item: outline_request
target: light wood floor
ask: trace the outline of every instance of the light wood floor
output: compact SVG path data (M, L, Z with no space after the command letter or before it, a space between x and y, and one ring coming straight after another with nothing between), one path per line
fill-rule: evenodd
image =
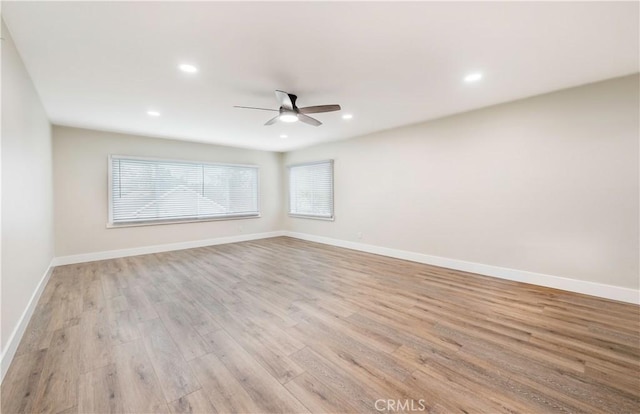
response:
M58 267L45 290L2 386L2 412L90 413L95 412L149 413L174 412L376 412L376 408L388 408L386 400L400 400L403 408L439 413L640 412L639 307L630 305L336 248L283 237L272 239Z

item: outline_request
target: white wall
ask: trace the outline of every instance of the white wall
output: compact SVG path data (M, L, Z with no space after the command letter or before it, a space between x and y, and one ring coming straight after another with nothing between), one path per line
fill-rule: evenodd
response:
M54 164L55 224L56 257L192 241L281 230L283 216L281 206L281 154L277 153L145 137L92 130L53 126ZM260 192L261 218L116 228L107 228L108 214L107 160L109 154L260 165Z
M291 231L460 260L635 289L639 287L639 77L635 75L544 95L429 122L295 151L285 155L285 164L335 158L335 222L286 217L284 226ZM362 241L355 238L362 231ZM359 122L356 113L352 122Z
M19 326L22 315L27 309L30 300L48 268L54 254L53 217L51 127L38 95L16 49L3 20L2 25L2 115L1 141L2 153L2 179L1 286L1 321L2 371L3 375L11 357L5 358L10 339Z

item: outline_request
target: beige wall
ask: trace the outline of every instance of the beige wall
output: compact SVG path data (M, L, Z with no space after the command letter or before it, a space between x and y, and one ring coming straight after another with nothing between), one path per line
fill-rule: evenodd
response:
M191 241L280 230L282 226L281 193L281 154L276 153L137 136L64 127L53 126L56 256L62 256ZM107 228L108 214L107 160L109 154L260 165L260 196L261 218L118 228Z
M637 289L639 285L639 150L638 79L635 75L553 93L416 125L287 153L284 159L285 164L335 158L335 222L286 217L285 228L293 231L455 259ZM355 236L362 231L361 241Z
M2 157L1 172L2 176L1 287L1 344L4 356L10 337L49 266L54 254L53 218L51 130L47 116L4 22L2 22L2 115Z

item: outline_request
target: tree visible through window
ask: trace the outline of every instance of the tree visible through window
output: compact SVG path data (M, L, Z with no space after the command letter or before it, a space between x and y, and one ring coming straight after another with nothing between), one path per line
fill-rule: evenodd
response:
M333 206L333 160L288 166L289 178L289 214L293 216L297 216L332 219L334 215Z
M259 216L258 198L258 167L235 165L199 163L193 162L143 159L132 157L110 156L110 223L117 224L144 222L243 217Z

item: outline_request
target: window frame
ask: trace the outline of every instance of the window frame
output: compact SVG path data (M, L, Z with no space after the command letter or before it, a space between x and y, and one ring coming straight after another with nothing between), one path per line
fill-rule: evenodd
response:
M299 163L287 165L287 213L289 217L328 221L335 221L335 163L333 159L325 159L317 161ZM295 213L291 213L291 169L296 167L309 166L320 164L326 164L329 163L331 167L331 216L327 217Z
M261 218L260 165L228 163L175 159L153 157L133 156L114 154L109 154L107 158L108 168L107 180L108 198L108 214L106 228L135 227L187 223L249 219ZM257 214L241 214L216 217L204 217L200 218L190 217L182 219L171 218L167 219L153 219L114 223L113 218L113 202L112 173L113 159L121 159L157 162L220 166L252 168L256 170L256 190Z

